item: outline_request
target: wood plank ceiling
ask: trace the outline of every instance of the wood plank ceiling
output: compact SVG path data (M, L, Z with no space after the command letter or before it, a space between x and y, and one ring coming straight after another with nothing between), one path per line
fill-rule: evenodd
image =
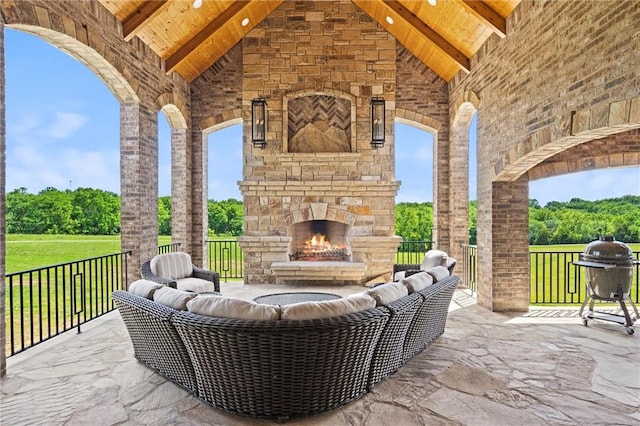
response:
M137 36L164 60L167 74L175 71L191 82L212 65L283 2L283 0L201 0L201 7L195 8L193 0L99 0L122 24L124 40L129 40ZM470 59L494 32L501 37L506 37L506 20L521 0L351 0L361 9L390 33L414 55L445 80L450 81L459 71L470 72Z

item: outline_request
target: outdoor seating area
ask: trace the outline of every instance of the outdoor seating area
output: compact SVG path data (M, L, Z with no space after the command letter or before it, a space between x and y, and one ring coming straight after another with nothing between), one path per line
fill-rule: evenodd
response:
M359 398L425 348L444 332L450 302L460 277L449 276L437 281L425 272L408 278L406 283L389 283L341 298L274 305L225 296L213 296L186 292L144 280L135 281L128 291L115 291L113 297L130 335L136 359L214 407L234 414L282 421L331 411ZM308 297L318 297L323 293L302 293Z
M582 325L576 309L533 309L527 314L509 314L492 312L478 305L466 290L456 290L450 306L445 332L426 349L410 359L395 373L378 384L361 398L338 409L318 416L290 421L289 425L375 425L470 424L478 425L547 424L636 424L640 418L638 413L640 380L635 372L640 361L637 335L629 336L614 324L598 322L587 328ZM1 379L2 397L0 404L3 425L48 424L161 424L165 423L244 425L272 424L263 420L254 420L214 409L190 392L156 373L134 358L134 350L120 314L116 311L88 323L79 335L73 331L10 358L7 376ZM282 285L257 286L223 283L222 294L250 300L260 295L288 291ZM362 286L345 286L331 290L344 296L362 291ZM324 291L323 286L301 287L300 291Z

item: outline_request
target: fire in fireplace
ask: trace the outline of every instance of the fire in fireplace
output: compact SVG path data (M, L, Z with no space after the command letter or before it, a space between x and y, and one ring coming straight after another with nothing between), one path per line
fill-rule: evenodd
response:
M331 224L326 221L312 221L304 223L307 228L305 237L299 239L290 252L289 257L291 261L350 261L351 255L350 250L347 244L341 242L333 245L326 234L331 229L335 229L335 224ZM341 238L337 238L344 240L344 234Z

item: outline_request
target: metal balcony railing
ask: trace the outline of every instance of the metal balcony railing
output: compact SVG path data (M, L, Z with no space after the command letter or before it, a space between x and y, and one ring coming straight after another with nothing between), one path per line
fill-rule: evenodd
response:
M110 295L115 290L124 288L123 282L128 266L127 259L131 252L123 252L49 266L13 273L6 275L6 355L11 356L74 328L81 332L81 325L111 311L115 308Z

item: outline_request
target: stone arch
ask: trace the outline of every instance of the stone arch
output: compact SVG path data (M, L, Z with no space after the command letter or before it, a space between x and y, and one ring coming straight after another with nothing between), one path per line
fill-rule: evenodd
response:
M100 78L113 94L120 103L131 102L139 103L140 99L133 88L122 74L113 65L94 49L78 40L68 35L45 27L39 26L20 24L12 24L7 27L19 30L39 37L60 49L88 67L94 74Z
M188 115L184 112L188 110L185 102L182 102L173 95L173 93L165 93L156 98L156 104L166 117L172 129L184 129L188 128L186 117Z
M413 111L402 108L396 108L395 113L395 118L396 122L413 126L429 132L435 135L443 127L441 122L426 115Z
M284 216L284 225L291 225L312 220L327 220L341 223L347 225L352 226L356 223L357 215L354 213L333 207L329 207L327 203L311 203L308 207L293 211Z
M517 180L537 165L550 158L581 144L634 129L640 128L640 95L633 98L601 105L578 111L574 111L569 114L567 135L553 140L550 127L546 126L537 130L524 140L514 145L493 164L493 169L495 173L494 181L513 182Z
M357 143L356 106L356 97L348 92L344 92L339 90L331 89L313 90L315 89L303 89L303 90L287 93L283 96L282 105L282 136L283 152L288 152L289 148L288 121L288 105L290 101L294 99L312 95L327 96L348 100L350 103L351 130L350 141L349 140L352 152L356 150Z
M239 107L236 109L230 110L223 113L200 120L198 127L198 130L203 131L204 134L208 134L215 131L237 124L243 124L242 111Z

